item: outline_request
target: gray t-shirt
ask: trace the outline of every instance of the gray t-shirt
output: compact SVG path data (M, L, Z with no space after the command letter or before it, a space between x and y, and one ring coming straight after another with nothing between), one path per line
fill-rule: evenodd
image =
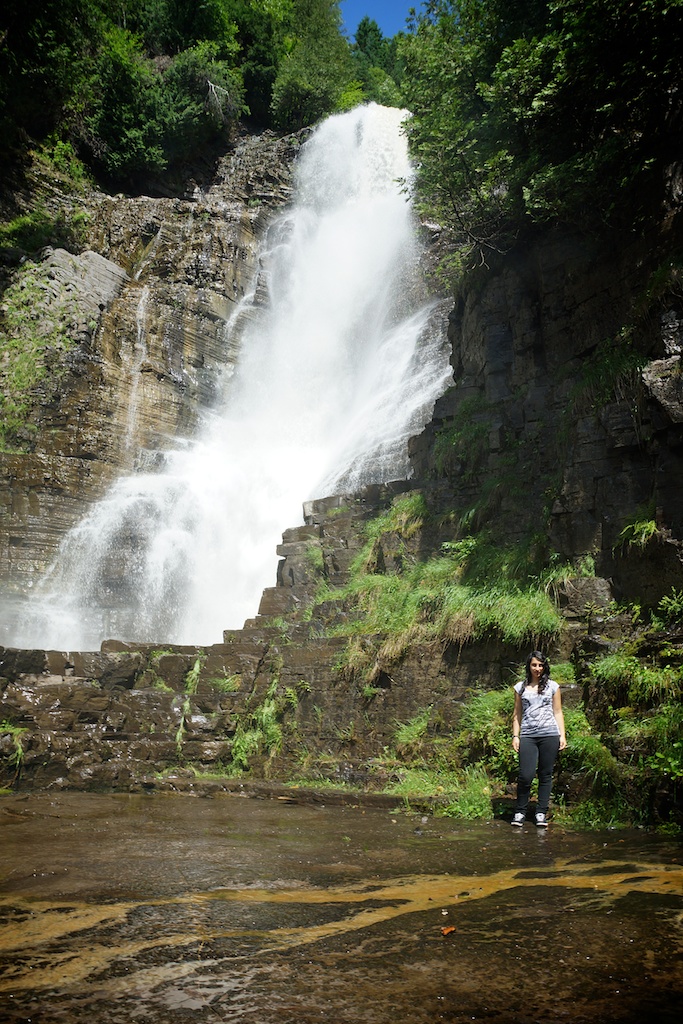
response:
M514 687L515 691L520 694L522 703L522 719L520 735L531 737L551 735L560 735L560 730L554 716L552 706L553 696L559 689L559 685L554 680L549 680L542 695L524 688L524 683L520 681Z

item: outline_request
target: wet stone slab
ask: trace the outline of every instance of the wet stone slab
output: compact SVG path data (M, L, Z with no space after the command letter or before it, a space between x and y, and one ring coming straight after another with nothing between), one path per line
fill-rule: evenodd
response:
M509 1024L678 1022L683 1008L683 858L680 844L666 838L631 832L579 834L562 831L511 830L504 821L461 823L378 809L284 803L222 795L210 800L178 795L126 795L60 794L0 798L0 1020L12 1024L227 1022L254 1024L397 1024L483 1020Z

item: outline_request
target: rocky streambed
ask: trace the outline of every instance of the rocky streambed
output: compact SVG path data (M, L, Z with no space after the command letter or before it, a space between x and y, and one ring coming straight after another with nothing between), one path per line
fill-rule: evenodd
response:
M247 1024L290 1024L327 1020L345 1024L423 1024L483 1020L511 1024L566 1021L575 1024L635 1024L645 1018L656 1024L675 1024L683 1007L682 941L683 873L678 842L637 832L573 833L557 828L539 834L531 825L520 833L501 821L467 823L360 806L335 807L223 797L63 794L1 797L0 938L2 1019L9 1024L97 1020L100 1024L241 1021Z

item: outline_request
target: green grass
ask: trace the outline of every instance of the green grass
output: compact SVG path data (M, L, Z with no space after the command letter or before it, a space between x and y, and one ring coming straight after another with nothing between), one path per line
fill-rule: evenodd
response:
M419 712L406 723L397 722L397 727L394 734L393 743L396 752L401 756L414 755L420 751L427 736L432 709L432 705Z
M390 533L400 533L404 539L409 539L422 528L428 515L428 511L424 497L421 492L416 492L395 500L387 511L371 520L366 526L366 535L370 542L374 542L384 535Z
M437 815L469 820L493 817L493 812L491 800L492 794L491 780L487 773L481 765L472 765L466 767L459 773L455 799L445 807L438 809Z
M231 748L231 773L240 773L249 770L251 760L263 752L271 756L278 754L282 749L284 737L282 724L286 709L293 706L288 694L289 688L282 695L278 694L279 680L277 674L273 679L262 701L253 711L246 713L238 722Z
M152 684L152 688L159 691L168 693L172 693L174 692L173 688L168 685L163 679L157 677Z
M442 531L443 525L431 519L423 494L415 493L394 501L391 508L365 525L365 543L350 567L349 579L344 587L332 591L327 588L315 597L318 602L337 603L349 610L342 623L328 629L330 635L349 636L347 652L339 666L346 672L359 674L365 683L373 685L379 676L416 644L445 643L461 644L492 636L516 645L527 644L537 647L559 634L563 623L551 594L561 571L555 567L553 577L543 576L538 563L538 540L514 547L505 547L483 532L442 541L439 553L426 558L418 556L419 548L413 539L429 525ZM572 572L571 567L562 566L563 579Z
M456 748L461 759L473 763L480 763L504 781L510 781L516 772L517 759L511 745L511 724L514 705L514 696L511 686L501 690L489 690L472 694L465 702L459 723Z
M672 586L670 595L665 595L658 604L658 608L666 623L672 623L680 620L683 616L683 590L678 591Z
M360 692L364 701L371 701L382 692L382 688L367 683L362 685Z
M188 695L184 700L181 709L181 713L178 727L175 736L176 751L180 757L183 744L187 727L187 720L191 715L191 703Z
M631 809L625 801L618 798L590 798L569 807L558 801L553 804L552 819L555 824L577 829L594 830L628 828L632 823Z
M226 675L213 677L208 680L208 685L219 692L226 693L234 693L240 690L242 682L242 678L240 674L234 674L230 675Z
M370 685L376 680L378 670L397 661L414 645L435 642L464 643L494 635L506 642L538 646L541 640L556 636L561 629L562 619L547 593L535 587L499 584L488 587L467 585L459 581L460 567L452 557L443 557L416 564L402 574L369 574L355 577L344 589L330 596L342 601L351 601L356 616L329 631L333 635L348 635L351 639L379 633L383 638L375 651L350 643L345 660L348 670L362 672Z
M199 768L194 765L189 765L185 766L194 773L195 778L201 781L222 781L229 777L229 770L226 766L218 765L212 769Z
M642 663L638 658L622 651L607 655L594 661L593 670L596 679L610 701L617 703L643 708L668 700L679 700L683 694L683 670L666 667L652 667Z
M173 656L176 652L169 648L163 648L159 649L156 649L150 652L149 659L150 665L157 668L162 657Z
M625 777L624 768L604 744L599 734L594 732L582 708L569 708L564 710L564 716L567 740L567 747L561 756L566 770L589 779L595 794L613 794L617 792Z
M0 734L9 734L12 740L13 748L12 752L9 756L8 761L9 766L14 768L17 776L21 771L25 754L22 742L22 736L28 732L27 728L15 725L4 719L0 724Z
M185 692L192 695L196 694L203 664L207 656L200 656L195 659L192 667L187 673L185 677Z
M576 681L575 670L573 665L568 662L562 662L551 665L551 678L561 686L574 685ZM522 673L519 674L521 678Z
M330 791L363 792L359 787L355 787L345 781L314 777L309 778L305 777L295 777L286 781L285 785L292 788L302 788L326 791Z
M84 229L87 223L87 213L82 209L71 215L62 212L54 216L41 207L35 210L18 216L12 220L0 225L0 247L11 247L20 249L27 253L34 253L48 245L65 248L71 251L80 250L84 241Z
M615 544L613 550L620 548L624 550L632 548L644 549L650 542L659 536L659 529L653 516L654 508L649 506L644 506L634 512L623 527Z
M413 799L440 798L452 796L458 791L459 777L457 770L445 771L429 767L425 765L405 767L397 772L398 776L397 780L387 785L383 791L389 794L399 796L408 800Z
M309 571L316 575L322 573L324 569L324 561L323 550L318 541L310 541L307 545L304 552L304 561Z
M439 474L443 475L458 469L462 478L468 481L472 479L483 461L488 451L488 438L491 428L491 407L479 396L473 396L462 401L451 423L437 432L432 451L435 466Z
M600 408L613 401L619 401L631 396L638 385L641 368L648 362L648 356L637 349L635 342L637 336L633 327L626 326L616 335L601 342L589 360L585 361L578 379L574 383L571 393L571 403L575 413L590 409Z
M233 774L248 770L251 758L258 754L261 750L263 739L261 731L256 728L247 728L239 725L231 746L231 764L227 770Z
M0 324L0 451L23 450L30 434L35 432L37 426L29 420L38 401L37 390L47 376L46 357L49 351L53 359L56 354L63 355L75 346L65 324L57 314L48 322L50 326L45 331L43 322L35 319L35 311L45 299L48 282L43 278L34 264L27 260L3 294L3 312ZM61 360L52 365L50 371L56 388L65 375L66 369Z

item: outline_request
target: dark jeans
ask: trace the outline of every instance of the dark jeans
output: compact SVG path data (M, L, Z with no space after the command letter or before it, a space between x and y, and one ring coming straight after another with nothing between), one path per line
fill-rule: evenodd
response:
M553 769L559 749L559 735L547 735L536 737L524 737L520 738L516 811L526 813L528 804L531 784L538 768L538 792L537 811L547 813L550 799Z

